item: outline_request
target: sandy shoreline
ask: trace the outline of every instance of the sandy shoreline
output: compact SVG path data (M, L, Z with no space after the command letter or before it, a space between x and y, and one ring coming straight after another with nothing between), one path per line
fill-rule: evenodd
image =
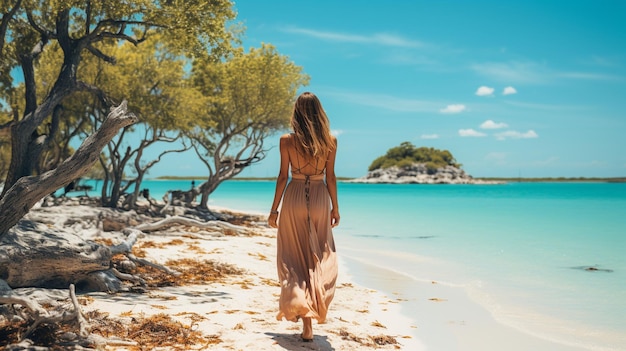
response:
M359 258L343 257L350 267L360 267L352 270L351 279L363 285L377 289L384 295L394 297L398 304L400 314L410 318L410 324L415 327L413 335L419 342L420 348L406 350L495 351L526 351L530 350L547 351L576 351L589 350L618 351L618 349L595 347L582 347L575 339L569 340L569 344L553 341L541 336L528 333L498 321L489 311L472 299L467 290L459 286L451 286L434 280L429 282L417 282L399 273L385 269Z
M591 347L587 348L553 342L539 336L534 336L501 323L488 311L469 297L465 289L441 284L435 280L427 282L416 282L398 272L385 269L368 259L368 254L356 256L349 239L336 235L340 267L335 298L330 307L327 323L320 325L314 323L314 342L304 343L300 340L301 324L276 320L280 288L276 280L275 253L276 231L266 226L265 217L212 206L213 210L232 213L250 219L244 225L251 231L243 236L226 230L208 236L202 229L186 226L174 226L166 230L141 234L134 247L149 261L160 264L183 260L211 261L235 267L242 272L211 282L190 282L175 286L163 286L149 289L145 293L122 292L114 294L90 293L82 296L84 314L104 314L110 319L131 323L162 314L183 325L183 329L197 332L212 344L191 344L179 347L146 348L110 346L106 350L129 350L148 349L171 350L357 350L380 349L384 350L513 351L539 350L554 351L610 350ZM59 224L76 214L91 211L96 214L99 209L84 206L36 209L32 211L49 211ZM116 243L124 239L122 234L92 228L83 231L86 239Z
M113 294L103 293L87 293L79 296L84 314L90 316L105 316L109 320L118 320L129 325L162 314L183 325L185 330L197 332L204 336L203 342L210 339L212 343L156 348L107 346L105 350L136 350L140 349L189 350L213 349L220 350L348 350L387 349L417 350L422 349L420 342L412 335L416 327L400 311L397 299L355 284L345 272L345 267L340 267L335 298L330 308L327 322L321 325L314 322L314 342L305 343L300 340L301 324L276 320L279 292L275 264L275 230L268 227L260 216L257 222L245 224L251 230L247 235L233 234L225 230L219 235L206 235L196 227L176 226L163 231L141 234L132 250L151 262L165 265L167 262L189 260L201 261L208 260L235 267L242 274L233 274L213 282L185 283L179 286L163 286L149 289L143 293L121 292ZM47 211L61 224L75 213L98 212L97 208L82 206L71 208L49 207L32 210ZM120 232L107 232L91 228L84 231L86 239L116 244L124 239ZM92 328L99 323L95 320L91 322Z
M234 350L268 350L293 349L314 350L401 349L413 350L410 330L403 321L409 321L398 313L398 306L390 306L389 299L378 292L354 285L343 274L339 277L336 296L327 323L320 325L314 324L314 341L310 343L300 342L300 324L275 320L279 288L276 284L274 230L260 230L260 236L246 237L228 237L206 240L189 238L182 236L152 237L148 239L158 246L179 238L181 245L166 245L161 248L145 248L148 257L156 262L164 262L171 259L200 257L231 264L246 271L243 275L230 278L225 282L206 285L158 288L149 294L122 298L101 293L89 294L95 299L84 309L106 311L112 316L148 316L159 313L165 313L186 324L190 323L189 315L196 314L205 318L195 322L197 330L206 335L218 335L222 342L211 347L215 349ZM382 334L394 337L400 344L374 345L371 338ZM364 341L360 342L345 339L338 333L342 330ZM194 246L193 251L188 250L188 246Z

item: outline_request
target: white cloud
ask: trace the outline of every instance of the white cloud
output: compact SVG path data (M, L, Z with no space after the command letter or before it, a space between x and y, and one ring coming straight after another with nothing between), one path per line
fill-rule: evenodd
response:
M374 44L386 46L403 47L420 47L424 45L421 42L401 37L396 35L384 33L378 33L370 35L365 35L345 33L325 31L294 27L289 27L282 29L286 32L298 34L302 34L307 36L329 41L355 43Z
M562 72L557 74L557 76L565 78L575 79L590 80L617 80L622 78L622 77L614 75L601 74L584 72Z
M541 83L546 81L547 76L549 73L544 66L531 62L523 62L513 61L515 62L503 63L496 63L492 62L480 64L476 64L471 67L474 71L491 79L503 82L508 82Z
M343 101L365 106L374 107L392 111L405 112L412 112L419 113L426 112L431 113L438 108L441 104L440 102L412 99L407 99L385 94L376 94L360 93L345 91L330 88L325 91L324 95L339 99Z
M530 130L524 133L516 131L507 131L495 134L495 135L498 140L513 139L523 139L538 138L538 134L534 131Z
M537 63L530 61L512 61L510 62L490 62L472 65L471 69L489 79L501 82L512 83L541 84L558 79L598 80L602 81L623 80L623 76L598 73L593 72L567 71L560 71L553 69L542 63Z
M337 137L342 134L343 134L343 131L341 130L331 130L331 134L335 136L336 137Z
M466 106L462 104L452 104L454 105L449 105L442 109L440 109L440 112L443 113L450 114L459 113L465 110L466 108Z
M491 120L487 120L481 124L480 127L482 129L497 129L506 128L509 126L505 123L497 123Z
M505 87L502 94L505 95L509 95L516 94L517 92L517 91L514 87L510 86L506 86L508 87Z
M439 135L437 134L424 134L419 137L422 139L438 139L439 137Z
M490 87L484 86L480 86L475 93L478 96L489 96L493 95L494 90L495 89Z
M486 134L475 130L473 129L460 129L458 132L461 137L482 137L486 136Z

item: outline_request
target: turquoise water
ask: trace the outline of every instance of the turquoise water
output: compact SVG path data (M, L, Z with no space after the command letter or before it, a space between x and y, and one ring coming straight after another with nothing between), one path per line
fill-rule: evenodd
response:
M626 183L512 183L501 185L405 185L339 183L341 224L335 231L339 253L349 257L367 259L368 263L403 274L415 283L416 290L420 283L433 281L463 288L501 322L554 341L583 346L591 350L626 350ZM273 197L275 183L264 181L230 181L222 184L211 197L209 204L251 212L267 213ZM153 197L160 198L166 189L189 189L190 181L146 181L143 186L150 188ZM379 282L375 289L385 290L384 282ZM587 271L579 267L594 267L599 271Z

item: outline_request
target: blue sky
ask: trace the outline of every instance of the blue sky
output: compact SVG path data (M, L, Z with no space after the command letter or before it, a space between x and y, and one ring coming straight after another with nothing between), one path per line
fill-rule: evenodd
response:
M238 18L246 27L243 44L247 47L270 43L305 70L312 82L301 91L312 91L321 99L339 141L336 171L339 176L357 177L365 175L371 162L391 147L408 140L415 145L449 150L468 173L476 177L579 177L626 177L626 1L556 1L552 0L500 1L268 1L246 0L235 2ZM154 168L150 175L172 174L199 175L207 173L202 164L190 156L177 156L176 168L168 160ZM246 176L276 176L278 169L278 140L278 135L267 142L275 147L265 160L241 173Z

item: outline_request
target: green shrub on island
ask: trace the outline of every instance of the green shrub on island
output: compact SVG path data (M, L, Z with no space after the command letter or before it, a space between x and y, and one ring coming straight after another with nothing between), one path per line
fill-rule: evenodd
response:
M370 165L368 170L371 171L378 169L384 169L394 167L405 169L417 163L424 164L430 172L434 172L436 169L448 166L452 166L458 168L462 167L456 161L452 155L448 150L439 150L434 148L422 147L417 148L411 142L403 142L398 146L389 149L386 154L375 159Z

